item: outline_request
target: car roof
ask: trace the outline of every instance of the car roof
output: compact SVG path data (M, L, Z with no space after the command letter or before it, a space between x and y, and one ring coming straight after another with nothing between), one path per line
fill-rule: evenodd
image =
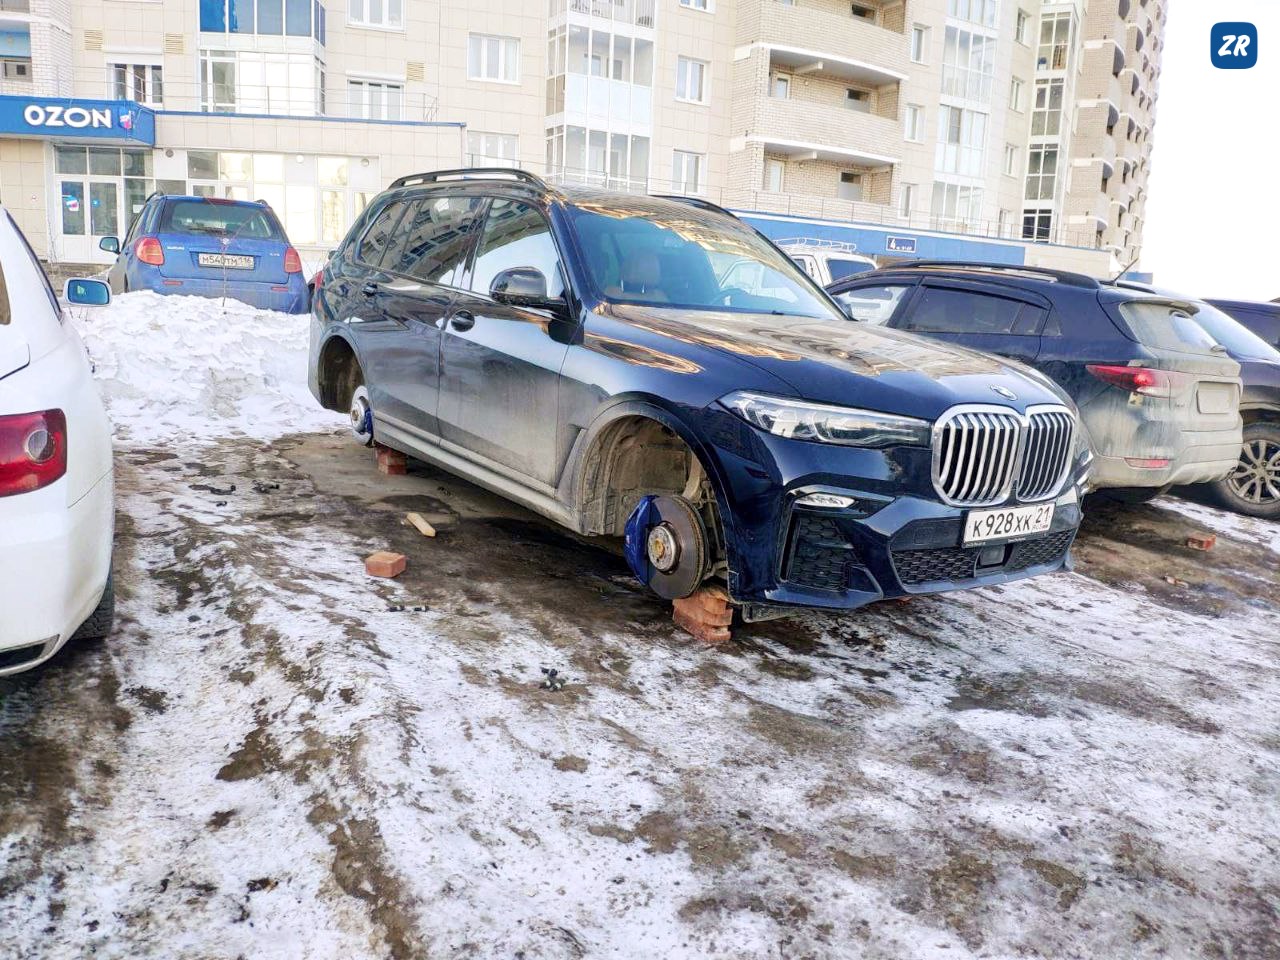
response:
M1280 304L1273 302L1242 300L1219 298L1205 298L1206 302L1225 309L1233 309L1246 310L1273 316L1280 316Z
M258 200L251 201L245 200L235 200L226 198L208 197L193 195L163 194L154 198L166 202L174 201L191 202L199 202L229 206L246 206L264 208L270 208L266 201Z

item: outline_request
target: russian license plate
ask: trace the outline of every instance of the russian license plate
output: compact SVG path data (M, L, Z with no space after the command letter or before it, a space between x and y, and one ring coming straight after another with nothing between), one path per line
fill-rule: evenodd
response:
M197 262L200 267L210 267L236 269L253 269L255 259L251 256L208 253L198 253Z
M998 540L1016 539L1043 533L1050 529L1054 513L1054 503L1047 503L1030 506L976 511L970 511L965 520L963 544L967 546Z

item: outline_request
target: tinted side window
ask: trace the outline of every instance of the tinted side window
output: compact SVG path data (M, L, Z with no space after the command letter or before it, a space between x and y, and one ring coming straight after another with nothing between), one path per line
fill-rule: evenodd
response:
M397 228L398 239L383 263L384 268L429 283L450 284L455 282L455 274L465 259L473 226L482 201L479 197L428 197L420 200L409 210Z
M837 294L835 298L845 309L852 319L876 325L884 325L891 319L906 292L911 288L907 285L878 285L860 287Z
M926 286L902 325L902 329L923 332L942 332L976 334L1007 334L1011 332L1023 306L1023 302L985 294L974 291Z
M827 261L827 267L833 282L848 278L856 274L870 271L875 269L875 265L858 260L829 257Z
M488 295L493 279L502 271L518 267L533 267L546 277L548 297L561 297L565 292L559 256L547 221L537 209L523 202L495 198L491 205L478 248L470 286L476 292Z
M357 251L356 259L372 266L379 266L386 251L396 233L397 224L406 207L410 205L410 201L400 199L391 201L380 211L360 242Z

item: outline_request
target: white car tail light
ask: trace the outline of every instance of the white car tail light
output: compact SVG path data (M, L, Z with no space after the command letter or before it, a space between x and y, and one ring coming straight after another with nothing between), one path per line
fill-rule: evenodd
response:
M52 484L65 475L67 467L67 437L66 418L62 410L49 410L38 412L0 416L0 497L30 492Z

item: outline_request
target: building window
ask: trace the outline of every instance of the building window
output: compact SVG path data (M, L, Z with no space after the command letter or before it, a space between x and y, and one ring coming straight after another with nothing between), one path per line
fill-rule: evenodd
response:
M548 172L567 180L618 189L645 191L648 186L648 176L650 141L648 137L613 133L576 126L560 126L547 129L546 158Z
M877 13L876 8L862 4L856 3L851 3L851 15L855 18L863 20L870 23L875 23L877 18Z
M944 225L956 227L964 227L981 219L982 187L940 182L934 182L932 205L932 217Z
M324 63L311 54L239 51L201 50L200 58L201 109L206 112L231 113L254 113L299 116L324 115Z
M914 212L915 206L915 198L916 186L913 184L902 184L900 191L899 208L898 213L903 218L910 218Z
M705 155L679 150L675 150L673 156L673 189L683 194L696 194L701 191L703 183L703 176L702 172L705 159Z
M1010 108L1016 112L1023 112L1024 108L1024 82L1018 78L1011 78L1009 98L1010 98Z
M707 103L707 78L708 64L704 61L679 56L677 63L676 99L684 101L699 103Z
M1037 59L1037 70L1062 71L1068 70L1071 33L1071 13L1060 13L1043 17L1041 21L1040 38Z
M711 11L710 0L680 0L680 6L695 10L707 12Z
M917 24L912 26L910 55L913 62L926 63L928 50L929 28L921 25Z
M765 158L763 182L763 190L767 192L778 193L782 192L784 188L784 181L785 161L775 158Z
M942 84L942 93L965 99L986 103L990 101L992 79L994 75L996 42L995 38L961 29L953 26L946 26L945 33Z
M790 95L791 80L790 76L778 74L771 79L770 94L773 98L788 99Z
M922 142L924 137L924 108L918 105L908 104L905 111L905 139L914 142Z
M1013 220L1013 211L1001 208L998 213L997 235L1000 237L1007 237L1011 236L1011 224Z
M1016 13L1015 32L1014 36L1017 42L1026 45L1029 43L1029 16L1026 11L1019 8Z
M402 0L348 0L348 22L353 25L394 29L403 28L403 11Z
M325 9L320 0L255 0L212 0L199 0L199 30L205 33L222 33L312 37L322 45L326 42Z
M1035 103L1032 117L1031 132L1033 136L1057 136L1060 132L1064 90L1064 79L1043 79L1036 82L1035 95Z
M837 197L843 200L857 202L862 200L863 177L861 173L850 171L841 171L837 187Z
M122 64L114 63L109 65L111 80L111 95L114 100L131 100L153 106L161 106L163 102L163 75L161 66L154 64Z
M867 91L850 88L846 89L845 107L854 110L861 112L870 112L871 106L871 94Z
M948 0L947 11L948 16L993 28L997 25L998 9L998 0Z
M519 82L520 64L520 42L518 38L477 34L470 34L468 38L468 79L480 80L515 84Z
M1016 176L1019 151L1017 145L1005 143L1004 152L1004 169L1003 171L1006 176Z
M935 167L938 171L976 177L983 175L983 161L987 117L986 113L945 105L940 106L939 134Z
M1029 201L1053 201L1055 194L1058 147L1050 145L1033 145L1029 150L1025 197Z
M1050 240L1052 232L1052 211L1026 211L1023 217L1022 239L1045 242Z
M513 135L476 131L468 131L467 136L468 165L475 167L493 166L510 167L517 165L518 151L518 138Z
M399 84L388 83L379 81L348 80L348 101L349 115L366 119L374 119L398 121L402 119L403 87Z

